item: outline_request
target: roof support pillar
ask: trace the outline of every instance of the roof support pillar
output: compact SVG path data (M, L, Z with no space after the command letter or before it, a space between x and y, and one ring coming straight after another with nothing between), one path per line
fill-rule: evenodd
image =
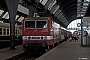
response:
M6 2L9 14L10 24L10 49L13 50L15 49L15 19L17 11L17 7L18 7L19 0L5 0Z
M83 45L83 18L81 18L81 45Z

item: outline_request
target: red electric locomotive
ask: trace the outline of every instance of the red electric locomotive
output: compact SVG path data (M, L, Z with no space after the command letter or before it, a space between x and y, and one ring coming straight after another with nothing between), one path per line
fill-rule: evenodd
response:
M52 21L52 18L48 17L32 17L30 18L25 18L22 22L22 41L24 50L27 51L33 50L34 51L33 49L36 49L41 50L41 48L44 49L51 49L49 48L54 47L55 44L59 44L60 38L60 25Z

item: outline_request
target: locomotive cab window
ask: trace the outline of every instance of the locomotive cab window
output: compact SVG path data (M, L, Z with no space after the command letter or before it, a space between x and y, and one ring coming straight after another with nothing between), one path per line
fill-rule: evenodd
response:
M47 28L47 21L45 20L41 20L43 21L37 20L39 21L25 21L25 28Z
M36 21L36 28L47 28L47 21Z
M35 21L25 21L25 28L35 28Z

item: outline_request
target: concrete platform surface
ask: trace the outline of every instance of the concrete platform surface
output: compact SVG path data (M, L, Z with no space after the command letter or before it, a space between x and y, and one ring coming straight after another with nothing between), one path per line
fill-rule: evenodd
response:
M10 50L10 48L8 48L0 49L0 60L4 60L13 56L23 53L23 50L21 44L20 46L16 46L16 49L14 50Z
M35 60L90 60L90 47L82 47L80 46L80 42L73 42L68 41L64 42L51 50L48 52L44 54L40 57Z

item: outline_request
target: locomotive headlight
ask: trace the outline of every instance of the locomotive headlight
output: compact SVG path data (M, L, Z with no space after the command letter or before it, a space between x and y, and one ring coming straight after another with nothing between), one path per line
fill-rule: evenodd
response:
M27 40L27 37L25 36L22 37L24 38L22 39Z
M48 39L46 38L48 37L44 36L44 40Z
M25 35L24 39L27 40L27 37Z

